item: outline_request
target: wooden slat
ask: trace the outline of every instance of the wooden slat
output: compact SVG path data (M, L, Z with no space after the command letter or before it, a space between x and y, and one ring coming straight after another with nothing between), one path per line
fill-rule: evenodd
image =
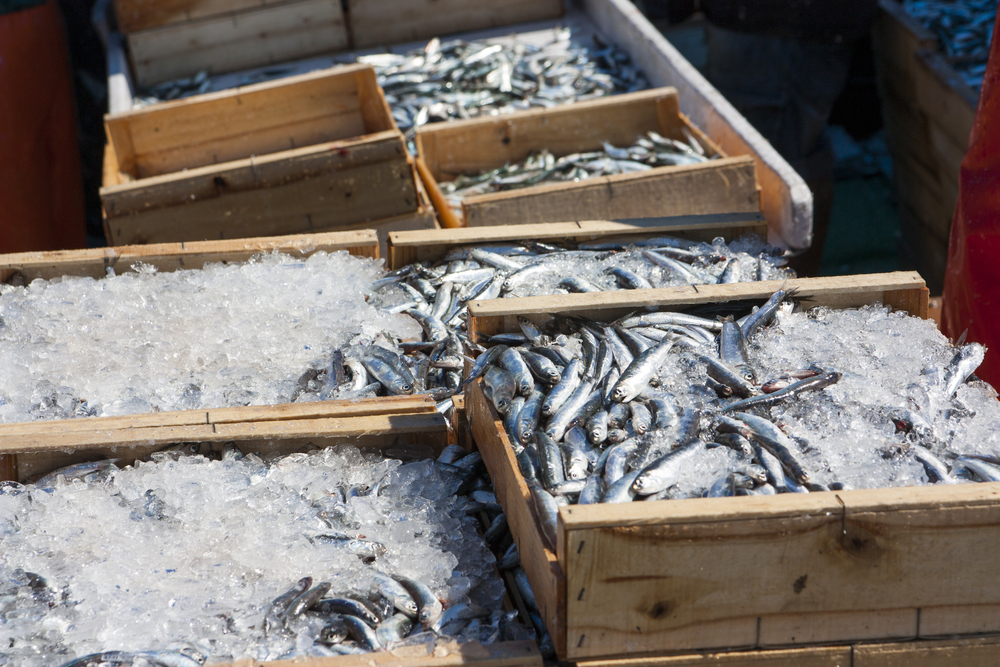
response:
M283 62L348 48L348 36L340 2L333 0L294 0L285 3L244 10L227 15L209 17L185 23L162 26L134 32L127 36L137 83L146 86L176 78L190 76L201 70L219 73Z
M916 54L920 68L919 75L915 77L916 87L916 97L914 101L950 138L957 146L967 148L978 103L978 96L952 67L946 63L941 55L924 49Z
M183 23L202 18L227 14L266 5L280 4L288 0L114 0L114 8L119 30L125 35L140 30L176 23Z
M439 639L434 645L433 651L429 653L425 644L397 647L392 650L355 655L339 656L335 658L315 658L258 662L251 659L229 663L211 663L211 667L542 667L542 659L534 643L530 641L501 642L485 645L474 642L458 644Z
M886 298L917 316L926 317L927 293L923 279L916 272L894 272L894 273L768 281L727 285L709 285L674 287L649 290L623 290L599 293L528 297L469 302L469 331L475 341L481 336L517 330L515 315L522 315L540 323L548 322L553 313L568 314L608 321L643 307L656 306L666 309L677 309L699 304L743 300L765 300L778 289L796 289L797 298L802 299L804 307L823 305L833 308L852 308L876 302L886 303Z
M276 251L296 255L308 255L314 252L345 250L356 256L379 258L377 239L373 230L356 231L262 238L247 238L235 240L129 246L62 251L40 251L0 255L0 280L5 280L17 270L29 280L57 278L63 276L83 276L97 278L105 276L108 268L127 270L137 261L157 267L158 271L171 271L181 268L200 268L206 263L224 261L244 261L258 253Z
M705 652L682 655L657 655L639 656L616 659L601 659L576 662L577 667L694 667L704 665L717 665L721 667L884 667L905 665L909 667L941 667L959 665L976 667L997 664L1000 659L1000 636L920 642L858 643L853 645L712 653Z
M155 426L119 430L60 432L18 437L0 443L0 455L16 455L19 481L72 464L97 458L113 457L121 459L120 465L127 465L169 445L187 442L218 443L234 442L249 451L260 453L287 453L348 442L357 446L383 449L396 446L417 445L426 447L429 454L439 451L449 443L447 426L442 416L435 411L425 413L377 415L333 418L291 419L257 422L253 421L177 426Z
M463 202L466 224L473 226L571 221L589 218L613 219L760 211L759 192L753 160L747 157L723 159L681 167L662 167L643 172L602 177L574 183L563 183L466 198Z
M994 667L1000 663L1000 638L990 638L949 640L934 642L918 642L902 644L867 645L855 646L853 654L853 667L895 667L901 665L912 667L951 667L959 665L963 667Z
M1000 539L1000 484L863 490L744 501L716 502L712 498L647 504L651 507L575 506L560 509L570 558L567 568L567 657L576 658L614 654L626 646L637 651L725 646L731 641L723 630L705 646L692 645L679 636L675 645L663 646L660 631L680 630L705 622L760 620L762 636L772 615L787 626L789 614L846 612L838 626L827 626L822 641L851 641L867 636L883 611L910 610L911 626L905 634L916 637L918 609L961 604L994 604L1000 601L1000 580L988 557L993 540Z
M346 65L301 75L154 105L105 117L105 126L121 168L140 178L240 159L393 129L391 118L383 118L380 125L367 127L360 110L358 73L372 68L366 65Z
M468 245L515 242L525 239L553 241L570 244L601 240L609 241L644 238L661 235L671 235L692 240L709 241L716 237L734 239L746 234L766 237L767 224L760 212L667 217L622 221L589 220L576 222L533 224L514 226L473 227L435 231L403 232L389 234L388 265L392 270L417 261L438 261L452 248Z
M563 0L493 0L489 2L469 2L465 0L348 0L348 12L355 49L421 40L440 35L557 18L563 14Z
M714 653L700 653L681 655L655 655L614 659L601 659L576 662L577 667L701 667L705 666L720 667L851 667L852 647L847 646L757 651L745 651Z
M482 394L480 383L476 382L467 388L465 399L473 436L491 477L497 498L502 504L517 545L522 566L526 572L548 630L560 655L565 655L565 579L554 552L545 546L533 508L528 488L519 471L508 440L495 411Z

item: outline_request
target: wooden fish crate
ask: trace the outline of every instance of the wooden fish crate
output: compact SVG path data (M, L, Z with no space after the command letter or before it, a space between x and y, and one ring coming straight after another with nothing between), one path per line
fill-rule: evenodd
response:
M143 448L186 434L195 439L245 426L258 435L269 433L276 438L286 423L309 419L314 420L347 414L341 406L329 413L328 402L284 405L195 410L125 416L42 421L0 425L0 439L7 444L0 445L0 479L16 478L11 472L18 468L12 456L23 447L38 447L59 450L50 455L61 460L73 443L86 442L90 447L105 444ZM18 273L27 281L68 276L103 278L109 269L126 270L139 261L163 272L199 268L210 262L244 261L258 253L275 251L304 256L319 252L347 251L354 256L379 258L378 240L372 230L280 237L100 248L80 250L33 252L0 255L0 280L7 281ZM367 407L367 414L372 415L389 412L396 399L378 398L376 403L385 402L386 407ZM33 464L22 464L22 479L38 467ZM84 441L75 433L88 433Z
M494 0L490 2L469 2L465 0L345 0L353 47L359 49L407 42L462 32L558 18L563 15L563 0Z
M350 65L105 116L105 126L109 142L105 158L104 186L101 190L106 235L111 245L267 236L368 227L399 229L435 228L433 212L423 205L413 166L370 65Z
M0 481L22 481L74 464L110 457L119 459L118 466L129 465L171 445L198 443L219 453L225 443L235 443L244 454L283 455L341 444L378 449L391 456L416 457L434 456L451 441L450 430L430 397L409 396L285 405L174 412L132 416L0 425ZM425 644L395 648L390 651L328 659L260 662L250 659L226 663L212 662L214 667L281 667L285 666L326 667L542 667L541 657L533 641L500 642L495 644L457 643L442 640L429 647Z
M335 0L151 0L113 0L119 28L126 37L135 81L143 87L182 77L190 77L201 71L220 73L297 59L348 48L349 38L341 3Z
M472 429L517 542L522 561L561 659L577 661L615 658L627 654L680 654L708 650L747 650L1000 633L1000 580L992 553L1000 535L1000 483L860 490L745 498L699 499L560 507L556 550L546 547L523 479L499 417L476 382L467 389L466 401ZM518 330L517 315L545 325L556 313L607 321L646 306L673 308L737 300L764 300L781 287L792 289L809 305L848 309L878 302L926 319L928 291L918 273L899 272L869 275L483 301L470 303L469 335L481 341L485 335Z
M599 220L562 223L548 223L511 226L475 227L430 231L394 232L388 235L387 266L393 270L418 261L438 261L454 248L470 245L516 243L526 239L574 246L581 243L600 241L636 240L661 235L670 235L691 240L710 241L718 236L730 240L752 233L766 239L767 223L761 213L731 213L653 218L620 222Z
M578 182L551 183L507 191L466 197L462 204L464 225L469 227L601 219L639 218L672 215L761 211L755 166L749 157L728 158L717 145L680 113L677 92L672 88L662 88L571 104L559 107L422 126L416 133L419 168L441 220L449 227L458 226L448 221L455 215L446 202L438 184L464 174L473 174L520 162L533 153L546 148L556 157L600 149L605 141L617 147L629 146L649 130L686 143L685 129L695 138L708 155L722 158L693 165L658 167L645 171L594 178Z
M970 88L940 54L936 36L924 28L894 0L881 0L873 34L878 84L887 139L893 158L894 180L901 213L903 252L939 294L942 287L951 225L957 200L960 164L967 149L978 101L978 93Z

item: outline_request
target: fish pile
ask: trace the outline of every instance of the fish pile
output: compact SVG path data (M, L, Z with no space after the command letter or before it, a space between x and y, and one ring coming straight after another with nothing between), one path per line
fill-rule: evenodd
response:
M936 35L945 58L961 75L969 86L978 92L981 87L986 68L998 4L997 0L904 0L903 4L906 11L925 27Z
M555 29L551 42L538 46L515 41L511 44L477 41L432 39L426 46L403 55L388 53L360 56L358 62L372 64L398 126L412 141L416 128L426 123L488 115L504 114L535 107L548 107L620 93L638 91L648 87L648 81L632 63L628 54L594 35L595 46L591 48L573 39L570 28Z
M397 125L406 135L411 147L416 128L430 122L508 113L535 107L546 107L648 88L648 82L624 51L603 42L595 34L593 47L573 38L571 28L557 28L549 42L538 46L518 41L508 42L449 40L432 39L423 48L400 54L390 52L358 56L355 61L373 65ZM140 92L132 101L135 108L216 90L214 80L203 71L194 76L166 82ZM273 66L249 73L238 80L235 85L249 85L305 72L301 67Z
M495 559L480 534L479 513L494 523L487 537L500 546L511 542L498 505L481 474L482 458L452 445L437 458L401 462L346 445L262 460L230 443L215 449L207 443L187 443L151 455L153 460L118 469L115 459L79 464L49 474L32 484L0 483L0 643L4 660L19 666L150 665L160 667L196 667L207 661L331 656L385 650L401 644L433 644L440 638L484 643L532 637L532 632L500 608L505 588L494 568Z
M793 312L793 295L781 289L760 307L749 311L747 304L714 306L700 312L639 311L610 324L561 317L566 333L550 337L522 316L520 332L496 335L470 371L470 379L482 378L482 390L502 417L522 473L528 481L548 538L554 537L556 507L561 503L610 503L706 496L752 495L981 480L1000 481L1000 406L990 385L969 379L985 356L980 344L953 346L928 322L875 305L856 310Z
M667 138L651 131L627 148L618 148L605 141L601 150L570 154L557 158L546 149L529 155L523 162L469 175L460 175L451 181L445 181L438 184L459 220L463 218L461 201L466 197L529 187L542 184L560 182L577 182L603 176L647 171L656 167L693 164L707 161L719 156L707 156L704 149L687 129L683 128L686 141Z

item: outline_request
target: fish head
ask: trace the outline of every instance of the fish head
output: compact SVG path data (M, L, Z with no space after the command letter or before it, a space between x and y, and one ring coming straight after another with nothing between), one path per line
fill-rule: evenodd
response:
M323 643L330 644L338 644L346 640L348 633L347 626L341 622L328 625L321 631L320 639Z
M405 600L399 605L404 612L411 615L418 615L418 607L415 601L411 600Z
M546 372L546 376L551 384L556 384L562 380L562 374L557 370L550 370Z
M618 385L613 389L611 394L612 398L615 402L622 403L627 400L629 396L629 392L627 388L623 385Z

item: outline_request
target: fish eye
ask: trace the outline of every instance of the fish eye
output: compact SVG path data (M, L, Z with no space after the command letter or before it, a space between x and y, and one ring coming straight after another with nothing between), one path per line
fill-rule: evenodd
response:
M403 391L408 391L412 389L411 385L404 383L401 387Z

